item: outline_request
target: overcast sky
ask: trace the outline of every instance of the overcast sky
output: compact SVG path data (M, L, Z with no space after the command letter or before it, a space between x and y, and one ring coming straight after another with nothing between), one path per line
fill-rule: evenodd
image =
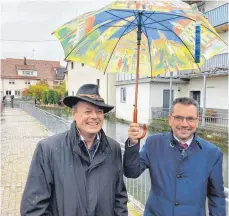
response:
M1 16L1 48L0 46L1 54L1 58L21 58L25 57L34 59L51 60L56 60L61 61L62 65L64 65L63 58L64 60L64 53L61 45L54 35L50 34L58 27L79 15L89 11L96 10L110 3L112 0L101 0L97 1L87 0L58 1L53 0L45 1L5 1L0 0ZM37 41L35 42L26 42L28 41Z

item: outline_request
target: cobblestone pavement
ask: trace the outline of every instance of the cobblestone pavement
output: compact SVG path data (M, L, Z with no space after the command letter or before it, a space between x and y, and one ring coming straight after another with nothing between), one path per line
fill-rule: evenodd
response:
M12 108L6 107L3 112L1 116L1 216L19 216L19 213L21 197L24 187L31 159L33 152L38 141L48 136L48 131L35 119L26 113L16 108Z
M32 117L28 114L21 110L16 108L5 107L1 116L1 212L0 216L20 216L20 206L21 198L26 180L32 156L37 143L42 139L46 138L50 133L50 132L43 127L36 119ZM137 216L142 215L136 207L132 203L128 203L129 212L129 216Z

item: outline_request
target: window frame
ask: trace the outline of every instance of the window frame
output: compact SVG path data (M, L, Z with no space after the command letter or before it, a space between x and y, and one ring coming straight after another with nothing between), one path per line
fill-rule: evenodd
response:
M122 103L126 103L126 98L127 100L126 93L126 87L121 87L120 92L120 102Z

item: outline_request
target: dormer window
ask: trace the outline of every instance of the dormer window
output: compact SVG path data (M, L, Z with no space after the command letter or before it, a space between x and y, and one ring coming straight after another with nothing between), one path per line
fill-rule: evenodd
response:
M33 76L33 72L34 71L24 70L22 71L23 75L29 76Z

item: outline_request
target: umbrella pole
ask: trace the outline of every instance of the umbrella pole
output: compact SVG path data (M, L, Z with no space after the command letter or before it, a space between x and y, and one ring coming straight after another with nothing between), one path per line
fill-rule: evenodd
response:
M135 95L135 104L133 118L133 122L136 123L137 123L138 105L138 88L139 76L139 72L140 56L140 50L141 42L142 26L141 22L142 18L142 12L139 12L138 26L137 37L137 59L136 74L136 78ZM139 138L141 139L145 137L146 133L146 126L144 123L142 130L143 128L142 136Z
M137 62L136 73L136 77L135 92L135 102L134 111L133 122L136 123L137 123L137 119L138 105L138 91L139 75L139 71L140 55L140 41L138 41L137 48Z
M138 14L138 23L137 40L137 58L136 73L136 77L135 94L135 103L134 107L133 122L136 123L137 123L138 106L138 88L139 76L139 72L140 56L140 49L141 43L142 27L142 14L140 11Z

